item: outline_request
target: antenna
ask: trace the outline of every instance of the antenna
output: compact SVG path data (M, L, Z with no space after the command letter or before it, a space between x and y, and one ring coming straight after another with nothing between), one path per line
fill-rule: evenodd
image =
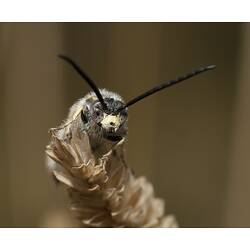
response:
M93 80L76 64L73 60L68 57L64 55L58 55L59 58L64 60L70 64L81 76L88 84L92 89L96 95L98 99L102 105L104 109L107 109L107 106L97 86Z
M183 76L178 77L175 79L158 85L153 88L134 98L125 104L125 106L120 109L120 111L128 107L133 105L143 99L159 91L163 90L163 89L174 85L178 83L186 80L202 73L216 68L216 65L210 65L208 66L199 68L188 73Z

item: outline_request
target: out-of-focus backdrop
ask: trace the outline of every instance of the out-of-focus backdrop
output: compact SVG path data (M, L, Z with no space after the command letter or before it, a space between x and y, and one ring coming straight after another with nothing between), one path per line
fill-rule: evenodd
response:
M70 106L89 91L88 87L70 66L59 60L55 55L62 53L70 56L84 68L100 86L118 92L127 100L157 84L198 67L209 64L217 64L217 69L147 98L129 109L129 133L127 147L127 160L138 175L145 175L153 182L157 196L164 198L166 202L166 212L175 214L181 227L250 227L250 69L250 25L241 23L52 23L0 23L0 107L1 111L0 134L0 198L0 227L63 227L75 225L67 212L68 200L61 186L57 187L46 172L44 149L49 140L48 129L57 126L65 117Z

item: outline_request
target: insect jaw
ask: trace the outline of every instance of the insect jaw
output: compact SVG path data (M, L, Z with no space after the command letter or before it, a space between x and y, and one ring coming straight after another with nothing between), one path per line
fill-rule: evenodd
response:
M122 136L118 135L111 134L107 134L103 137L110 141L115 142L121 141L123 138Z

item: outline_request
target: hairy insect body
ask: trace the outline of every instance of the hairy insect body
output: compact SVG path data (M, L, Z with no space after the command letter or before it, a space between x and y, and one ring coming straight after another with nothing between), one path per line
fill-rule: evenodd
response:
M79 100L71 107L66 121L62 123L58 132L61 138L66 140L71 138L72 128L77 128L79 131L83 131L87 133L90 139L90 144L93 151L97 156L102 155L109 151L113 146L127 135L127 111L123 109L123 112L117 112L117 109L123 107L121 106L125 104L121 96L113 92L107 90L103 88L100 92L104 98L108 106L108 110L104 110L95 94L96 93L91 92Z
M68 143L71 141L72 135L74 133L87 133L94 158L99 159L108 152L120 141L127 136L127 111L126 109L121 112L117 112L117 109L122 107L125 103L119 94L103 89L99 90L107 104L108 110L104 110L95 94L92 91L74 103L70 109L66 120L57 128L55 128L56 134L59 139ZM48 169L51 173L55 170L61 169L61 165L49 157L47 157L47 165ZM51 147L54 142L51 142ZM123 161L123 156L121 160Z

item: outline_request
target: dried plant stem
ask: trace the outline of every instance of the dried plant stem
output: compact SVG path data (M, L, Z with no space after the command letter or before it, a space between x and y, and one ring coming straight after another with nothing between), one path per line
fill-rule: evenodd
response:
M60 138L56 132L51 132L51 143L47 146L46 153L56 163L51 171L55 178L65 186L68 192L71 204L71 210L77 219L81 222L83 227L177 227L177 223L172 215L164 216L164 200L154 197L154 190L152 184L147 181L145 177L141 177L137 178L127 166L124 159L123 147L125 140L123 139L117 144L107 153L97 158L93 153L90 146L88 134L84 132L74 131L70 131L70 138L66 140Z

